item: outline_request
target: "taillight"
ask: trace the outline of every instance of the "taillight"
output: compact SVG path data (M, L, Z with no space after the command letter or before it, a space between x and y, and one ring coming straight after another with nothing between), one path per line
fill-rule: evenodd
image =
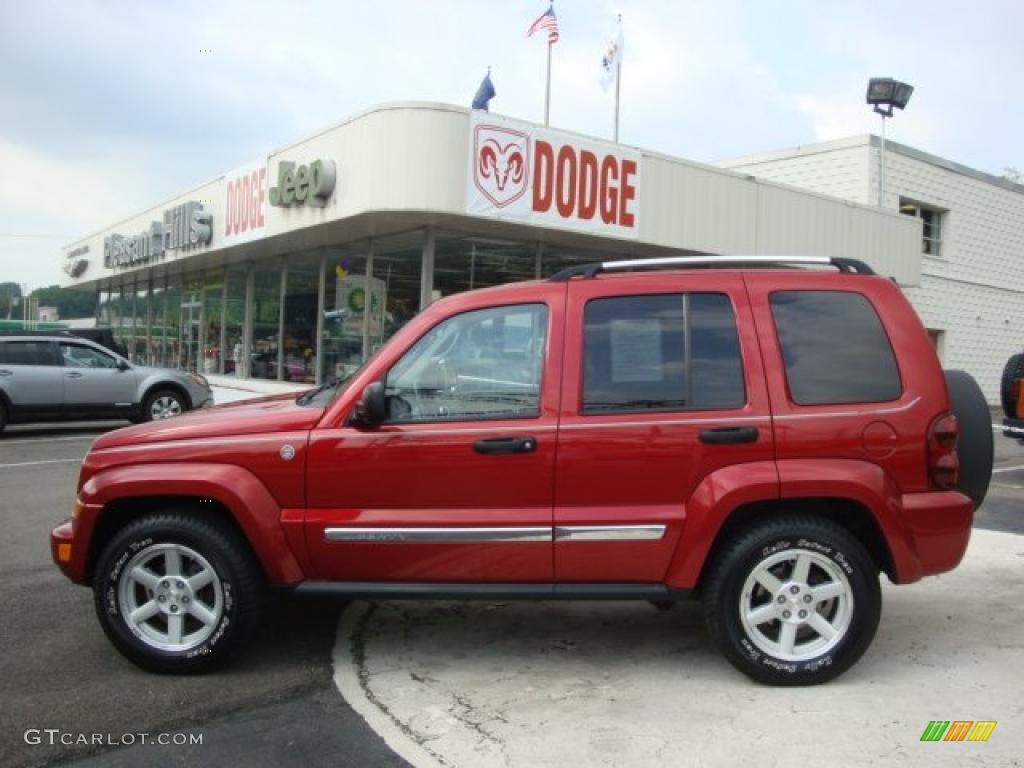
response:
M948 413L935 418L928 429L927 448L929 477L933 486L945 490L953 489L957 484L959 473L959 462L956 450L956 446L959 429L955 415Z

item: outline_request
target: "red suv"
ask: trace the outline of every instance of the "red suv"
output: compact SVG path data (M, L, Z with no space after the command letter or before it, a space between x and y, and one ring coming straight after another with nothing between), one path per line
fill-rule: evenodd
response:
M966 549L974 511L987 490L992 461L992 432L986 403L974 381L960 372L943 373L924 328L899 288L856 260L835 258L693 257L604 263L571 268L549 279L458 294L435 303L407 325L351 378L307 392L241 403L111 432L96 440L82 466L74 514L51 534L54 560L73 582L92 586L101 626L118 650L145 669L173 673L211 668L231 657L255 623L266 586L347 598L642 599L659 603L701 596L710 633L732 664L759 681L780 684L818 683L838 675L861 657L876 631L881 607L879 572L899 585L954 568Z

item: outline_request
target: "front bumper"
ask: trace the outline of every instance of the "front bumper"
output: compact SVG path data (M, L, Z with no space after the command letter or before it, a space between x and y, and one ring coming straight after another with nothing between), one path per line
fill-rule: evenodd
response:
M959 564L966 550L970 537L974 508L971 499L956 491L944 491L906 494L902 496L902 516L910 541L910 545L917 557L919 565L917 577L931 575L951 570Z
M74 536L73 521L68 519L53 529L50 536L51 555L54 562L68 578L74 581L79 581L76 577L80 571L73 563L76 553L74 543Z

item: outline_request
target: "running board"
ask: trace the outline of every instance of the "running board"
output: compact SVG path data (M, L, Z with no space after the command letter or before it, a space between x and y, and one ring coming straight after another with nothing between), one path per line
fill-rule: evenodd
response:
M296 595L331 596L348 599L447 599L472 600L621 600L677 601L689 597L688 590L674 589L664 584L605 583L522 583L492 584L364 582L334 582L306 581L288 588Z

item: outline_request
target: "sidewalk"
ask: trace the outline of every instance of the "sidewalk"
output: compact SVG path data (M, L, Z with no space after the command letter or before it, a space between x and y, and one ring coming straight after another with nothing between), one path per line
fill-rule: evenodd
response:
M698 603L684 603L665 613L645 603L390 602L353 604L343 613L334 654L335 680L343 696L392 747L415 767L556 768L573 765L666 768L673 766L1018 764L1024 732L1019 681L1024 679L1024 609L1019 598L1024 590L1024 537L975 529L963 564L952 572L900 588L883 581L885 605L877 638L862 660L838 680L813 688L771 688L751 682L729 666L706 637ZM998 720L988 743L920 743L921 736L931 720Z

